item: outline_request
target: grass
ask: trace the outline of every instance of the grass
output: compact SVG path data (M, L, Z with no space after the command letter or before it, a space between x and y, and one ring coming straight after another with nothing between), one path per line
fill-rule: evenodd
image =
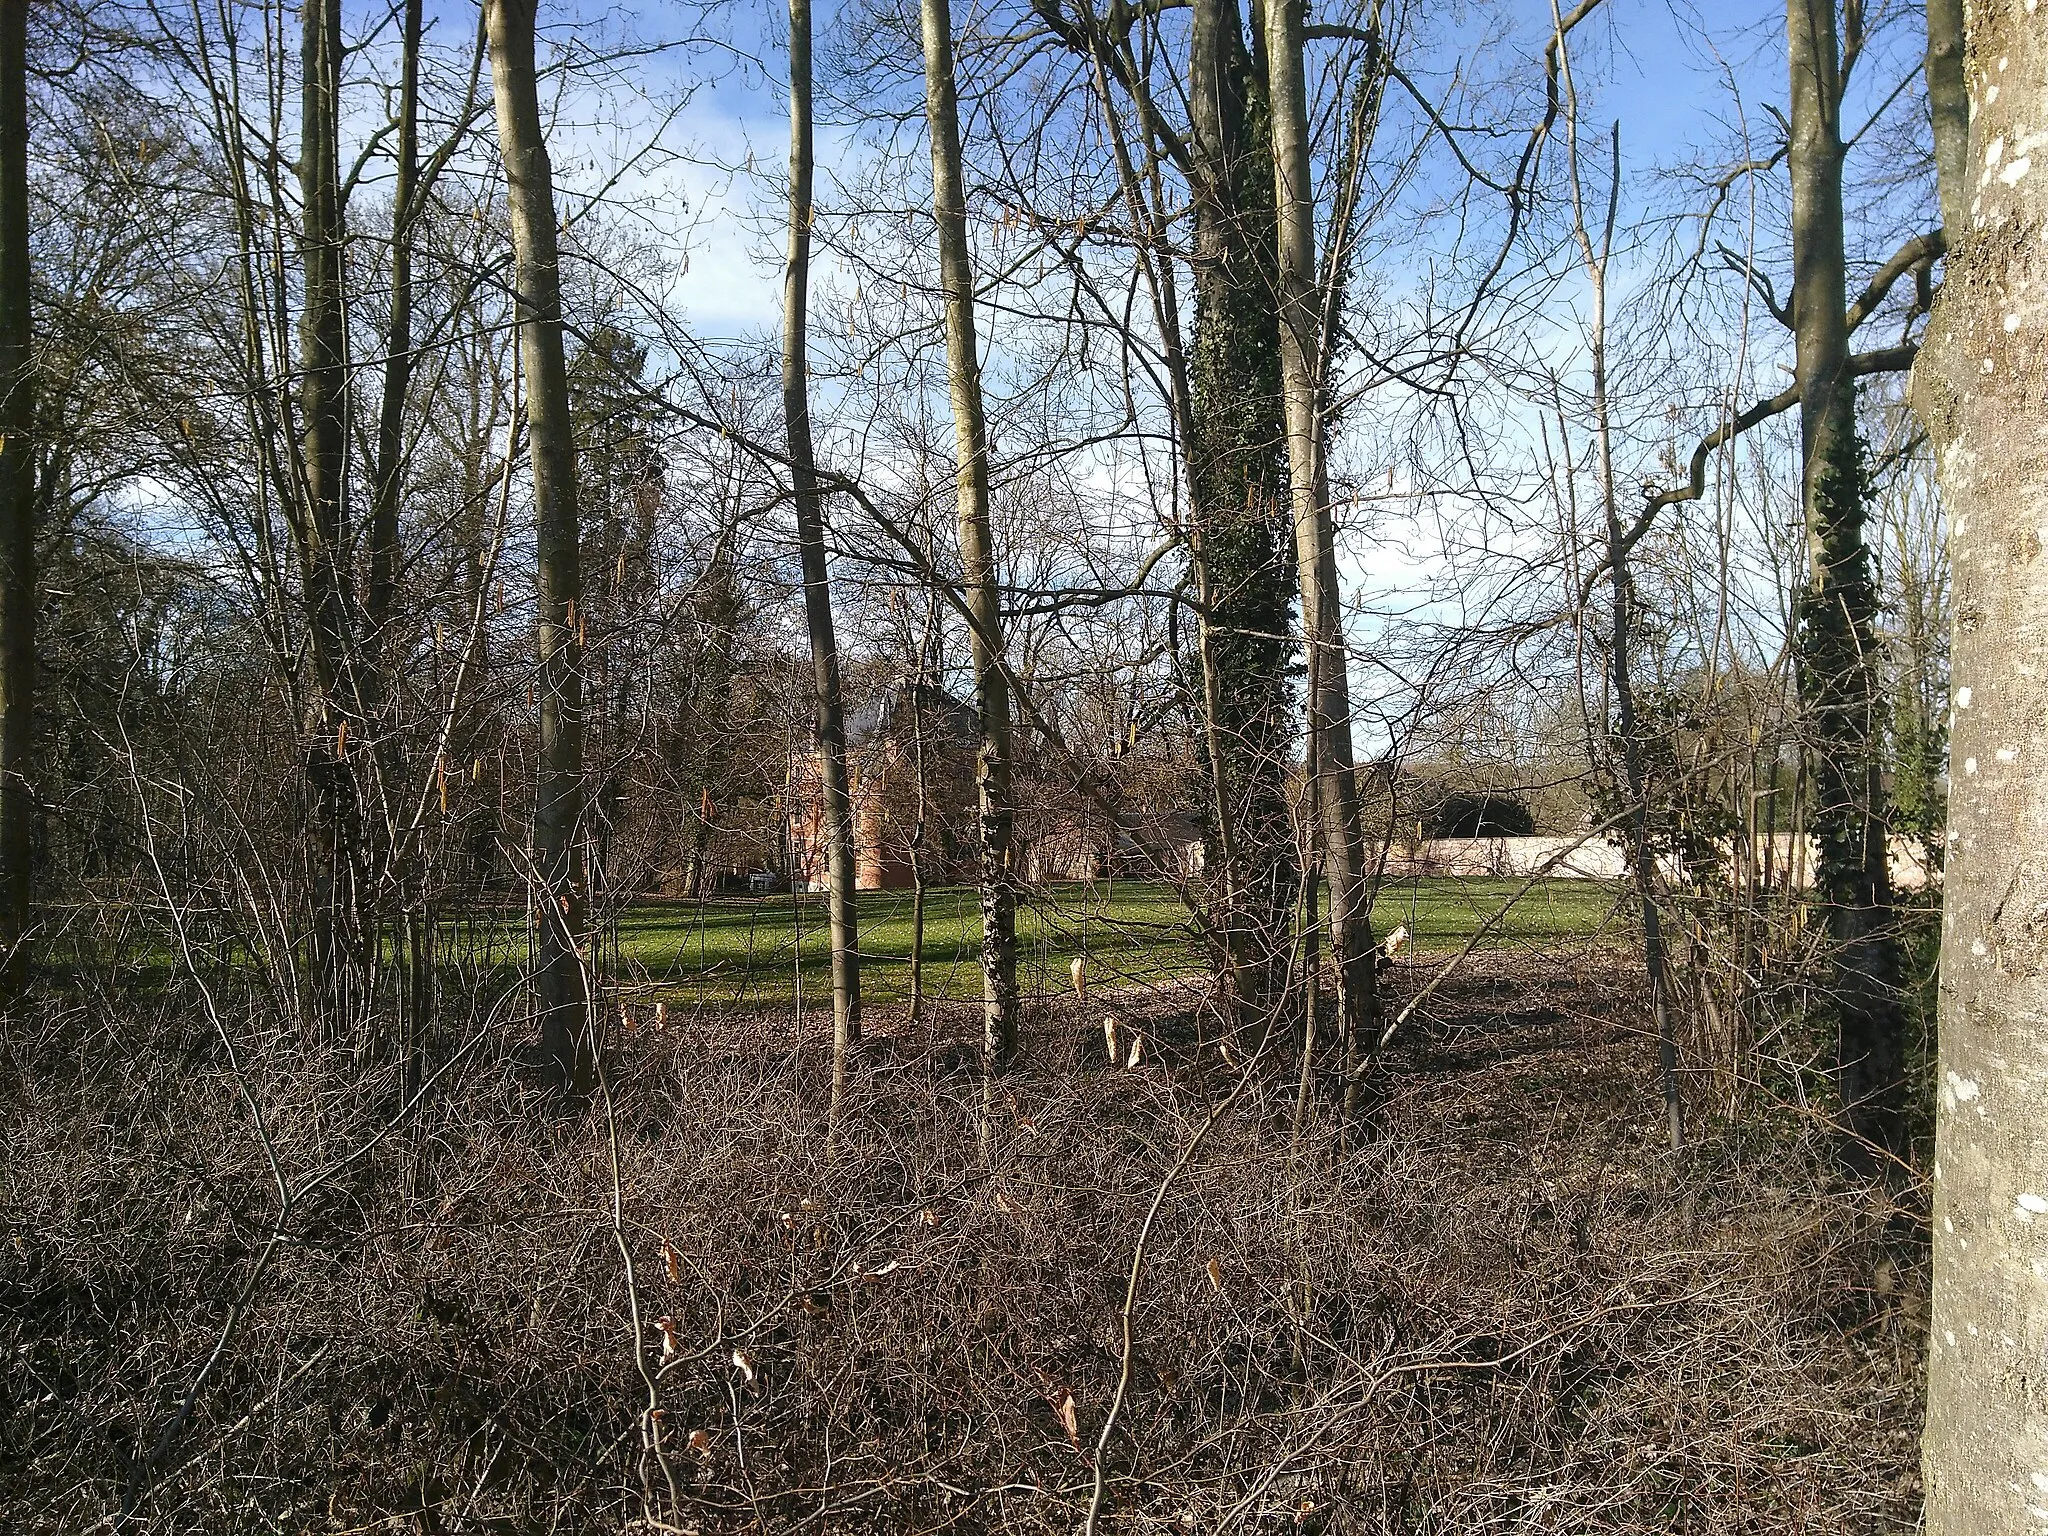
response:
M772 897L636 903L620 915L616 955L625 973L642 977L654 994L679 1002L785 1005L797 995L822 999L830 985L824 897ZM1087 953L1092 983L1099 986L1152 982L1199 970L1202 963L1187 910L1169 886L1151 883L1063 884L1033 891L1018 917L1020 982L1028 996L1065 989L1072 958ZM1408 923L1418 952L1454 951L1523 886L1521 880L1436 878L1388 885L1374 911L1377 934ZM1618 892L1605 882L1560 879L1539 882L1501 920L1484 945L1544 944L1596 932L1613 916ZM973 888L948 886L927 893L923 958L927 995L960 998L978 994L979 910ZM884 1004L908 997L912 943L912 898L909 892L867 892L859 899L864 997Z

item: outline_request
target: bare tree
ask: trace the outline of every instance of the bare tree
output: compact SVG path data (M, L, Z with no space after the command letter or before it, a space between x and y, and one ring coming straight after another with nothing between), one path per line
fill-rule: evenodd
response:
M1684 1124L1662 923L1656 888L1657 870L1650 839L1650 809L1635 693L1632 622L1638 598L1631 576L1615 473L1608 354L1608 285L1621 183L1620 126L1612 134L1612 164L1605 208L1596 237L1588 222L1580 152L1578 103L1561 28L1556 47L1566 92L1573 227L1590 290L1588 329L1595 459L1611 595L1609 664L1614 698L1614 733L1619 742L1627 799L1627 852L1643 936L1643 952L1657 1041L1668 1141L1674 1153L1684 1146Z
M1799 689L1814 744L1814 828L1819 848L1816 875L1832 945L1830 994L1837 1026L1839 1087L1849 1127L1883 1147L1897 1147L1903 1137L1903 1016L1898 995L1900 964L1892 917L1875 628L1878 598L1864 533L1867 469L1856 417L1843 216L1844 82L1861 46L1861 6L1847 6L1848 33L1838 34L1835 0L1788 0L1793 269L1790 309L1799 395L1808 576L1799 611Z
M534 995L544 1052L560 1086L573 1093L587 1089L594 1069L594 1044L581 955L586 905L581 848L585 791L583 767L583 665L577 606L582 593L571 405L564 348L556 208L537 92L535 66L535 0L491 0L486 10L499 145L505 169L516 270L517 321L526 386L537 544L538 758L535 788L534 843L537 956Z
M821 784L829 910L834 1021L833 1126L843 1099L849 1050L862 1033L855 853L840 668L827 568L822 502L815 463L810 414L807 335L814 173L811 0L788 0L791 132L788 248L785 272L781 386L816 699L815 742Z
M921 0L926 112L933 174L933 214L937 227L947 343L948 379L955 427L958 534L973 655L974 691L981 738L977 765L985 1068L990 1082L1017 1050L1018 1002L1015 935L1016 873L1011 864L1014 821L1011 698L1003 651L1003 625L991 520L987 432L975 325L974 274L967 233L966 192L961 150L949 0Z
M1281 364L1303 630L1309 653L1308 731L1323 867L1329 886L1332 948L1338 982L1339 1027L1347 1047L1355 1047L1372 1024L1374 980L1369 896L1352 735L1350 691L1322 406L1326 393L1324 315L1319 293L1302 0L1266 0L1266 45L1277 208Z
M343 45L340 0L308 0L301 10L301 138L298 167L302 208L299 247L303 292L299 324L297 503L291 510L300 562L314 684L307 727L307 773L315 801L314 989L330 1024L349 1020L365 1003L368 957L360 782L348 756L351 729L366 747L357 657L354 589L346 486L349 389L345 280L346 229L339 137Z
M37 661L36 618L38 599L36 517L34 350L31 308L26 51L28 0L0 0L0 999L11 1000L25 979L33 884L35 798L31 782Z

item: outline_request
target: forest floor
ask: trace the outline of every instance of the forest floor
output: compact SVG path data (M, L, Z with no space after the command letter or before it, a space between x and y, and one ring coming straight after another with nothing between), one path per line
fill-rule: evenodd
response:
M1046 997L1029 1008L1023 1062L1003 1081L982 1139L971 1006L940 1006L919 1028L879 1006L828 1157L824 1031L767 1010L707 1011L621 1039L601 1103L575 1116L552 1111L506 1059L470 1055L396 1134L343 1055L243 1038L238 1072L218 1044L246 1023L63 1007L12 1037L1 1081L0 1348L14 1383L0 1407L0 1525L26 1533L89 1530L130 1497L141 1529L327 1531L1076 1532L1098 1492L1102 1532L1585 1533L1870 1533L1914 1530L1925 1245L1914 1214L1835 1171L1818 1127L1757 1090L1719 1119L1694 1081L1696 1143L1677 1160L1665 1149L1637 971L1625 949L1556 939L1479 954L1419 1007L1372 1076L1363 1123L1341 1129L1325 1091L1297 1128L1292 1062L1238 1073L1185 985L1126 992L1115 1006L1148 1045L1136 1070L1105 1063L1098 1008ZM248 1125L240 1087L261 1110L287 1187L316 1182L280 1221L272 1167ZM1391 978L1397 1002L1436 969L1420 957ZM184 1424L175 1410L220 1344Z

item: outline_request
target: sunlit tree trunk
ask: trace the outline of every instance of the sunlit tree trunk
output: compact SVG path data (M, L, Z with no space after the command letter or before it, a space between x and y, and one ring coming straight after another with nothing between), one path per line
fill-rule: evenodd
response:
M1304 0L1267 0L1267 57L1275 176L1280 296L1280 352L1303 630L1311 655L1308 719L1323 869L1329 884L1330 922L1342 1037L1354 1051L1370 1029L1375 984L1364 850L1352 736L1348 669L1326 455L1322 327L1304 54Z
M1002 655L1003 633L991 523L986 431L974 315L974 277L968 241L949 0L922 0L921 12L928 120L948 353L948 373L956 437L958 536L972 636L975 697L981 736L977 770L980 829L979 886L983 920L982 957L986 1065L990 1080L1016 1054L1018 1004L1015 943L1016 881L1011 865L1013 819L1011 701Z
M2048 164L2027 149L2048 132L2048 26L2024 0L1982 0L1971 5L1971 200L1967 237L1958 243L1913 382L1913 402L1932 442L1949 515L1954 625L1951 686L1953 717L1940 981L1936 1154L1933 1172L1933 1284L1923 1452L1928 1536L2033 1536L2048 1526L2048 1397L2040 1387L2048 1342L2048 874L2048 715L2041 706L2048 669L2048 569L2042 508L2048 505L2048 344Z
M14 999L25 977L31 918L35 801L31 780L37 655L36 620L38 589L36 563L33 356L27 168L26 24L29 0L0 0L0 1004Z
M582 749L583 661L577 622L581 587L574 451L563 335L556 213L536 87L534 0L489 0L487 19L499 144L506 173L511 233L516 260L516 313L525 378L537 541L539 734L534 827L538 949L534 990L542 1046L560 1086L575 1093L588 1087L595 1061L590 1014L579 951L585 933L585 892L580 850L585 792Z
M1882 695L1876 640L1876 589L1864 536L1866 486L1850 358L1843 207L1842 56L1834 0L1788 0L1791 99L1789 164L1792 192L1793 276L1792 309L1802 434L1802 466L1808 572L1798 609L1798 684L1815 774L1812 825L1818 849L1815 884L1830 943L1829 992L1838 1036L1837 1073L1847 1127L1882 1148L1897 1148L1904 1135L1903 1028L1886 843L1887 819L1882 767Z
M829 911L834 1021L832 1123L836 1129L850 1048L862 1033L853 817L849 790L840 669L830 599L821 498L816 475L809 409L807 327L814 170L811 0L789 0L791 137L788 255L785 269L782 391L816 699L815 742L821 784Z
M1951 243L1960 239L1968 224L1969 193L1967 170L1970 105L1964 70L1965 0L1925 0L1927 39L1925 73L1931 116L1939 198L1944 227Z

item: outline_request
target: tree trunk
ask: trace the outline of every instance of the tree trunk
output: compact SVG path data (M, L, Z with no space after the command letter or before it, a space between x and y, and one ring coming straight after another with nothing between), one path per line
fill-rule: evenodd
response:
M1247 51L1237 0L1195 0L1191 8L1191 115L1194 149L1195 323L1189 381L1196 438L1188 444L1191 515L1205 577L1208 659L1217 677L1208 726L1225 760L1216 780L1229 791L1224 828L1211 832L1211 855L1228 850L1226 906L1218 922L1233 951L1239 1025L1253 1045L1264 1038L1281 1007L1298 880L1287 792L1295 734L1289 682L1294 581L1282 504L1287 492L1276 292L1278 279L1264 73Z
M929 885L928 848L930 830L926 717L927 694L938 691L928 682L935 669L935 635L938 617L938 595L927 578L922 626L917 637L912 675L912 762L916 810L909 846L913 884L908 989L908 1020L914 1025L922 1021L925 1001L922 953L925 939L927 898ZM925 539L928 566L931 539Z
M1330 929L1338 989L1338 1022L1349 1057L1368 1038L1375 999L1369 903L1351 726L1351 707L1323 419L1323 344L1304 54L1304 0L1267 0L1267 51L1278 228L1280 351L1303 629L1311 657L1308 720L1323 867L1328 880Z
M26 35L28 0L0 0L0 1005L13 1001L25 981L32 916L35 797L32 788L38 586L36 563L33 355L27 160Z
M1938 190L1943 223L1951 249L1969 227L1968 144L1971 111L1964 70L1965 25L1964 0L1926 0L1927 45L1925 71L1930 108Z
M1808 575L1799 603L1798 684L1814 761L1813 828L1817 843L1816 889L1830 941L1830 998L1838 1033L1837 1080L1848 1130L1880 1148L1898 1150L1904 1137L1903 1025L1886 847L1887 817L1881 770L1881 698L1875 626L1877 599L1864 537L1865 475L1849 358L1842 188L1841 59L1833 0L1788 0L1791 106L1790 162L1794 267L1792 301L1801 416ZM1852 1141L1851 1159L1868 1160Z
M404 0L400 100L390 264L390 304L378 428L369 535L370 566L366 605L373 654L382 665L396 583L404 421L412 370L412 227L415 215L418 148L417 107L423 0Z
M498 137L508 185L508 208L516 265L516 315L525 374L537 541L539 726L534 835L538 914L535 1004L543 1049L560 1086L575 1094L588 1088L594 1065L594 1041L579 949L585 933L585 896L580 857L584 787L582 752L582 648L576 627L581 588L574 452L562 322L556 213L536 87L534 0L489 0L487 15Z
M974 278L968 241L949 0L920 0L926 94L948 355L948 372L956 438L958 534L972 634L975 698L981 737L977 768L980 838L978 879L983 922L982 952L985 1063L989 1081L1016 1055L1018 1005L1015 944L1016 880L1011 866L1013 820L1011 702L1002 660L1003 634L991 524L986 432L974 316Z
M810 0L789 0L791 139L788 257L785 270L782 390L816 700L815 743L822 789L829 912L834 1022L832 1125L836 1129L850 1050L862 1033L853 816L849 791L840 670L830 599L821 499L816 476L809 408L807 348L808 288L813 200L812 29Z
M2042 1112L2048 1081L2048 843L2048 717L2040 707L2048 650L2048 560L2043 560L2042 505L2048 501L2048 440L2042 433L2042 399L2048 387L2048 189L2023 149L2048 121L2048 33L2023 0L1986 0L1971 7L1972 132L1973 198L1968 238L1958 243L1913 382L1913 401L1933 444L1950 515L1953 603L1951 775L1940 970L1939 1079L1933 1194L1933 1284L1924 1451L1927 1536L2034 1536L2048 1515L2048 1400L2041 1391L2041 1362L2048 1353L2048 1117Z
M364 928L360 796L347 736L364 737L353 645L354 623L345 483L348 386L344 277L345 227L339 169L338 124L342 50L340 0L306 0L302 7L301 139L298 168L302 203L300 242L303 288L299 341L299 505L294 519L314 680L307 743L307 775L314 798L314 973L321 1011L330 1027L348 1022L366 1002L369 936Z

